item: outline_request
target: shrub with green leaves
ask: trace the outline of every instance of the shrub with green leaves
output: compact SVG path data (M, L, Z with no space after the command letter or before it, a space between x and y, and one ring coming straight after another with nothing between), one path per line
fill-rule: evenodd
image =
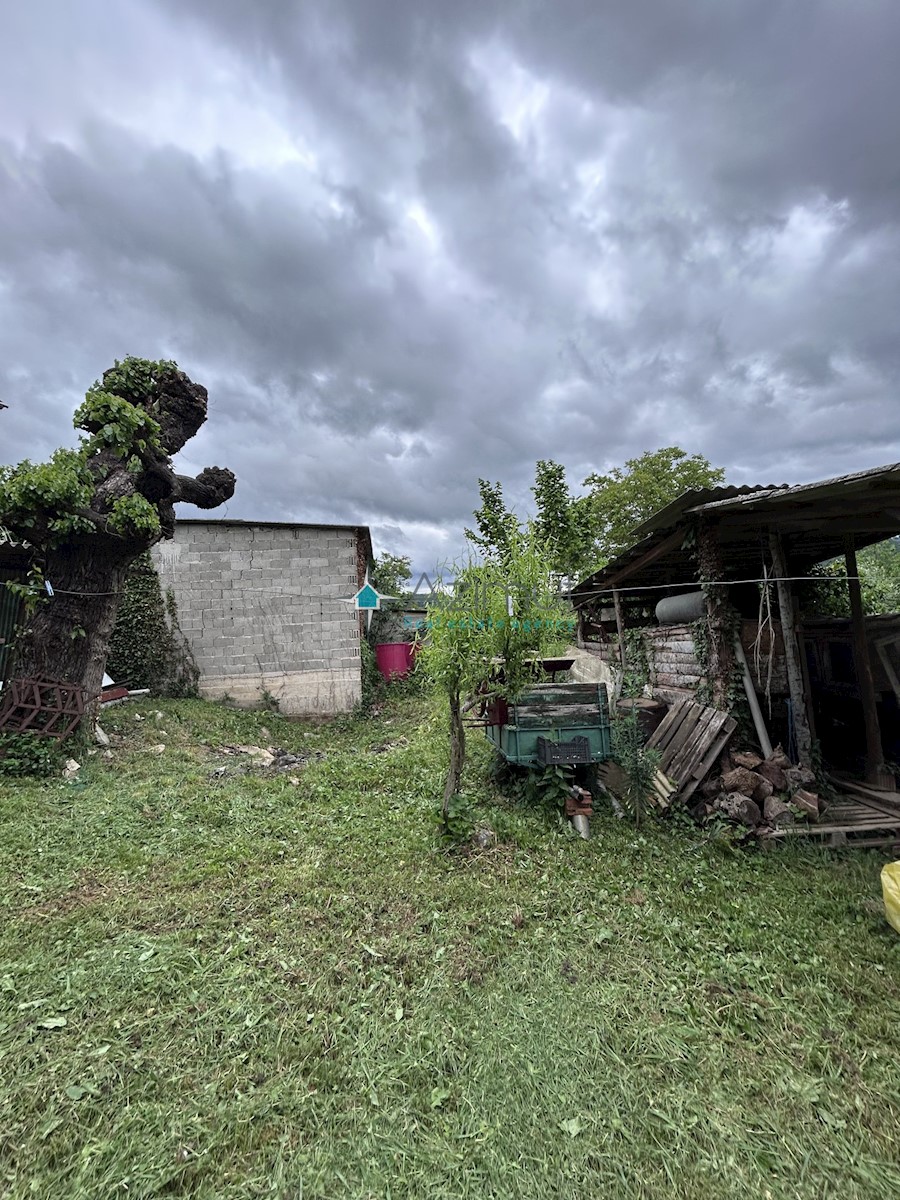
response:
M503 560L491 559L481 564L470 561L457 567L453 594L428 605L429 634L420 651L418 666L437 688L447 695L449 705L450 759L443 800L443 813L445 825L453 797L460 792L465 756L464 700L486 691L514 700L535 677L535 661L561 649L574 622L570 606L557 593L548 552L532 525L523 532L511 530Z
M637 825L641 824L646 799L651 790L660 759L659 752L646 747L645 736L639 720L637 709L631 709L627 715L617 715L612 722L612 758L621 768L627 778L627 790L623 798L631 811Z
M50 738L27 732L0 732L0 776L13 777L47 777L55 771L61 760L61 751L58 743Z

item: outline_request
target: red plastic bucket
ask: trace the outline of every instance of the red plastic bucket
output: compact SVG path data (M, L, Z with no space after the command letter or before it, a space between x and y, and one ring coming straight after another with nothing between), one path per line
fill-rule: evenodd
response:
M414 644L408 643L386 643L376 645L375 649L378 668L384 679L388 681L397 678L405 678L411 671L414 659Z

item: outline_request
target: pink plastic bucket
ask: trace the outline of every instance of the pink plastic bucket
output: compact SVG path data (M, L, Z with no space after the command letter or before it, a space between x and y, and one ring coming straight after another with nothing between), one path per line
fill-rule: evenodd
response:
M385 680L389 681L395 678L405 678L412 668L414 657L414 645L410 643L386 643L375 645L376 659L379 670Z

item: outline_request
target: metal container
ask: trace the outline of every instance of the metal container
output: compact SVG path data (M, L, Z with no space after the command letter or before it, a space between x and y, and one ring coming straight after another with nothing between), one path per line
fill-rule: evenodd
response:
M656 618L660 625L675 625L688 624L703 617L706 612L706 599L703 590L679 595L668 596L658 602L655 611Z

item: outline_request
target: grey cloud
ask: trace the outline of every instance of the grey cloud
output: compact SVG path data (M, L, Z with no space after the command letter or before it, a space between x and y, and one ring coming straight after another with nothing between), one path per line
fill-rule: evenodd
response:
M808 479L900 457L900 352L895 327L900 295L896 113L900 108L900 9L890 0L761 0L492 2L427 0L131 0L113 8L88 0L77 22L63 0L39 0L0 16L0 150L0 373L2 458L38 457L72 436L68 420L79 395L111 360L128 352L175 357L211 390L211 420L188 450L191 465L225 462L239 473L230 516L370 522L387 544L413 554L420 567L454 552L475 501L477 476L502 479L511 498L527 505L534 460L555 456L579 479L649 448L676 442L725 466L735 481Z

